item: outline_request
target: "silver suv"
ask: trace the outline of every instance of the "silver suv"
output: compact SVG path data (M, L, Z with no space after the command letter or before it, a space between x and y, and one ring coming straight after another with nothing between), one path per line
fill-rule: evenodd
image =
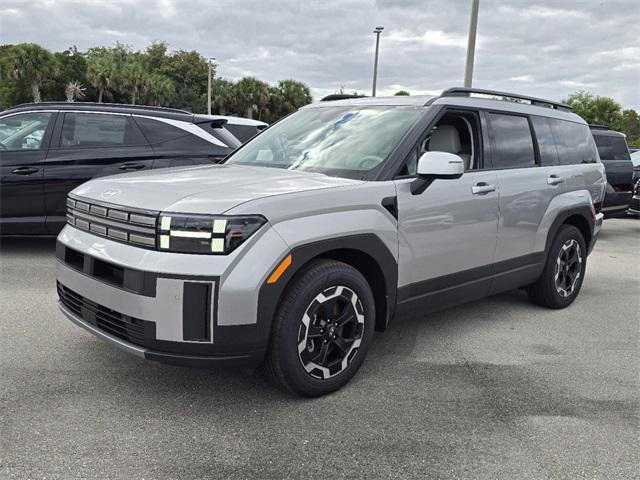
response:
M437 97L368 98L321 102L305 107L265 130L229 157L225 164L135 173L95 179L76 188L68 197L67 225L57 239L57 285L62 312L73 322L116 346L147 359L182 365L265 364L273 378L284 388L304 396L319 396L340 388L356 374L372 343L374 330L383 331L393 318L423 316L430 311L520 287L525 287L536 304L563 309L575 300L584 279L588 254L594 246L603 219L601 208L606 181L594 141L585 122L561 103L497 92L454 88ZM519 102L499 100L514 96Z

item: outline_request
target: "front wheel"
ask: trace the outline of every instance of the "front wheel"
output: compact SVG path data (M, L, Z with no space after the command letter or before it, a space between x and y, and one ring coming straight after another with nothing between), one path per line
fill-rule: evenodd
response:
M287 288L275 318L267 360L267 367L278 385L299 395L310 397L325 395L340 388L353 377L363 362L372 341L375 317L375 306L372 292L366 280L359 271L344 263L332 260L319 260L313 262L298 275Z
M530 297L537 304L551 308L563 308L571 304L577 296L582 286L586 269L587 249L583 234L573 225L563 225L560 229L549 252L543 272L539 279L527 289Z

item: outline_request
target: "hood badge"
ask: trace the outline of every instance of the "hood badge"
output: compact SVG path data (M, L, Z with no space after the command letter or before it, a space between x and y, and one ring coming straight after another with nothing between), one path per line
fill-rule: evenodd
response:
M110 189L112 190L107 190L101 193L101 198L108 199L120 194L121 192L121 190L117 189Z

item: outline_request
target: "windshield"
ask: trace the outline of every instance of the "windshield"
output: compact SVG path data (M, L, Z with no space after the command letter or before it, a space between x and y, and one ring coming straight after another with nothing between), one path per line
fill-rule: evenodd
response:
M364 174L382 163L396 146L404 135L424 110L420 108L410 107L364 107L325 107L300 110L263 132L231 156L226 163L232 164L251 165L294 170L304 170L320 172L330 175L351 178L362 178Z

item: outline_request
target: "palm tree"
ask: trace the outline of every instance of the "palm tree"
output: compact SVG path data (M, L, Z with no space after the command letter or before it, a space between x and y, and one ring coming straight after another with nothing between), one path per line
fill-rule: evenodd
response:
M290 79L279 81L276 90L276 97L279 103L279 108L277 112L279 117L283 116L295 111L303 106L312 102L312 98L308 87L304 83Z
M226 115L227 113L235 108L234 87L233 83L227 80L220 78L213 80L212 87L212 102L215 110L221 115Z
M77 99L83 98L85 96L85 92L86 88L82 86L81 82L75 81L71 81L66 85L65 90L66 102L73 102Z
M241 79L234 86L234 95L238 109L238 113L243 114L250 119L254 118L254 112L257 113L257 118L260 119L269 100L269 85L253 77L248 76Z
M138 52L129 55L124 64L119 75L117 84L120 88L122 93L128 93L131 97L131 104L134 105L139 94L144 93L148 84L148 79L147 70L145 67L143 55Z
M13 76L17 81L25 83L30 87L33 101L37 103L41 101L40 87L43 80L49 77L55 69L54 59L51 53L47 50L34 43L25 43L14 45L10 52L9 68Z
M148 79L146 95L147 101L153 105L158 106L168 105L176 96L176 90L173 81L165 75L154 73Z
M87 71L86 75L89 82L98 92L98 102L101 103L103 98L103 94L105 90L111 87L112 82L112 78L115 68L114 62L110 51L106 48L91 48L87 55Z

